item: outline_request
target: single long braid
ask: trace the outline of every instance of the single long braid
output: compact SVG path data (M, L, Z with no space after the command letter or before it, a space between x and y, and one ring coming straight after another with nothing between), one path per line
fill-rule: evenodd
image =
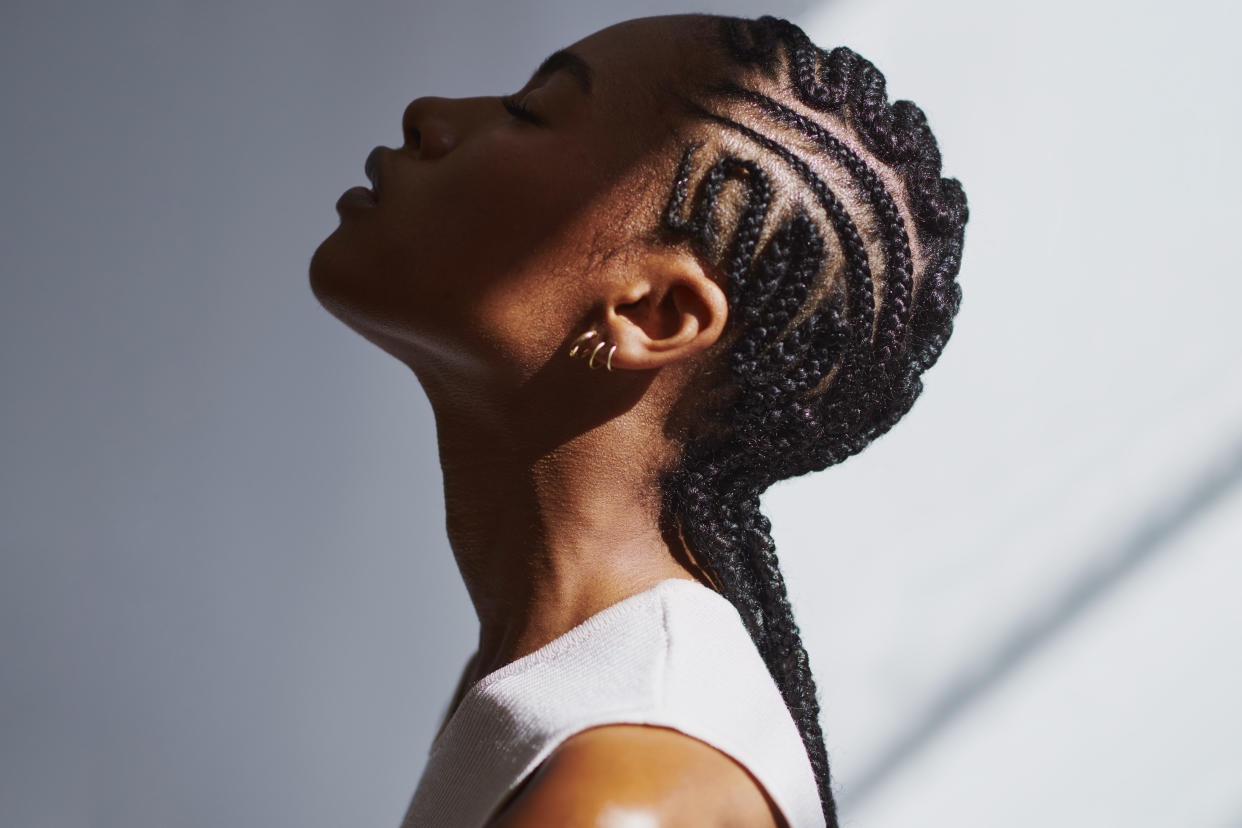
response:
M923 388L920 374L935 363L952 331L962 292L956 282L968 211L960 182L940 177L941 155L921 110L910 101L887 102L885 79L872 64L843 46L825 53L788 21L767 17L756 20L721 18L720 39L735 67L756 72L786 102L734 81L713 87L690 109L698 118L755 146L755 158L742 158L694 141L680 157L659 230L669 242L685 242L720 273L729 304L723 381L698 409L699 426L687 440L679 463L661 478L664 510L738 610L797 725L817 780L824 816L830 828L838 825L814 676L790 606L768 519L760 511L760 496L773 482L839 463L884 433L908 410ZM843 120L864 149L901 181L905 198L895 197L881 175L816 113ZM838 194L815 170L825 163L846 171L853 194ZM868 211L880 239L871 251L851 210ZM873 269L876 259L884 260L876 291ZM907 221L917 234L919 257L915 256Z

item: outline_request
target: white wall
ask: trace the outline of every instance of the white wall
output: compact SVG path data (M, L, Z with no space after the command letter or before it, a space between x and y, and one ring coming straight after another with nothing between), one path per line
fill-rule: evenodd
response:
M922 104L945 152L945 172L963 180L972 210L961 277L964 299L955 334L910 415L875 445L837 470L776 486L767 498L823 696L829 753L841 784L846 824L861 826L1232 826L1242 815L1242 614L1236 598L1242 561L1242 350L1238 312L1242 289L1235 245L1242 177L1242 60L1233 39L1242 17L1233 5L1084 2L1001 4L966 1L858 0L817 9L800 19L820 45L850 44L886 72L891 96Z

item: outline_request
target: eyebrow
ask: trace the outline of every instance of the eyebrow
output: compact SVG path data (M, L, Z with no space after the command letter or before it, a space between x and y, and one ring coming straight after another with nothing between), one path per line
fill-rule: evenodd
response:
M565 70L578 82L584 93L591 94L594 74L590 65L579 54L562 49L553 53L541 63L534 75L548 74L561 70Z

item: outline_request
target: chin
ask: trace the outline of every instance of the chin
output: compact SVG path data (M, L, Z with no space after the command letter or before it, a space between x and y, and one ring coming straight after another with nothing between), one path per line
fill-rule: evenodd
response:
M345 264L335 250L335 231L319 245L312 255L309 266L309 284L312 292L321 305L331 313L344 321L342 314L344 310L342 299L345 292L342 287L348 284L348 275L343 266Z
M309 266L309 284L312 292L322 307L343 324L383 350L399 358L402 351L400 338L385 330L377 322L376 314L368 312L364 298L367 288L363 274L358 272L358 263L340 249L335 233L322 242L312 255Z

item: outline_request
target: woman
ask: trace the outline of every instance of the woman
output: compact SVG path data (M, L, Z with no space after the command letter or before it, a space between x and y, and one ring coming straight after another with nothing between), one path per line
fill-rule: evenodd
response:
M443 472L449 541L480 621L479 648L467 667L406 818L406 825L836 825L834 805L814 685L758 496L776 480L824 468L861 450L909 409L951 332L967 205L959 182L940 178L940 154L920 110L908 101L888 104L882 74L847 48L821 52L792 23L692 15L642 19L610 27L556 53L513 96L414 100L403 114L404 145L373 150L365 167L374 189L351 189L338 202L341 224L312 257L311 287L327 310L412 369L433 405Z

